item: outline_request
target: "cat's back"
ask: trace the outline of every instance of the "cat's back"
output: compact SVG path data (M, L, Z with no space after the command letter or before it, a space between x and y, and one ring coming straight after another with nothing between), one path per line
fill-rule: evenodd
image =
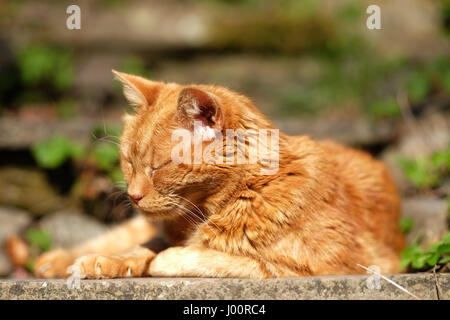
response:
M371 155L364 151L352 148L346 146L331 140L325 140L317 142L324 150L327 155L328 159L332 162L336 172L354 182L359 184L359 187L365 189L365 185L373 191L383 192L384 190L395 191L395 184L390 174L386 165L382 162L376 159Z
M359 215L376 234L378 239L384 239L388 245L398 251L404 246L404 240L402 235L398 228L398 220L400 216L400 198L394 181L386 165L382 162L376 159L368 153L361 150L354 149L329 140L319 141L319 144L329 156L329 161L332 161L334 169L339 178L341 183L345 185L347 195L358 210L354 210L353 213Z

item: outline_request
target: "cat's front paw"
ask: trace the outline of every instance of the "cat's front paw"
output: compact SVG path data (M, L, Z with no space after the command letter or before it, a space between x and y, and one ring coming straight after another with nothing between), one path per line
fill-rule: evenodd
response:
M188 270L191 264L195 264L197 253L193 250L187 247L171 247L159 253L153 260L150 265L149 274L154 277L169 277L184 276Z
M36 277L43 278L53 278L68 277L67 268L74 262L75 258L70 251L62 249L56 249L45 253L38 257L35 263L34 273Z
M78 273L80 278L95 279L121 278L130 277L140 277L148 275L148 268L151 260L154 258L155 254L149 250L145 250L148 252L143 252L138 255L119 255L111 256L94 254L82 256L76 259L74 263L70 268L71 273Z

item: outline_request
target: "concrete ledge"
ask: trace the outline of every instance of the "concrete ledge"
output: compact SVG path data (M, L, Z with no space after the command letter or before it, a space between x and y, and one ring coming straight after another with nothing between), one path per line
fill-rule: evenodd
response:
M411 296L380 278L380 289L368 289L366 281L369 277L365 275L359 276L336 276L293 278L259 280L237 279L183 278L144 278L101 280L81 280L79 289L69 289L65 280L0 280L0 299L148 299L199 299L203 300L214 299L413 299ZM440 299L450 299L450 274L437 274L437 287L434 275L430 273L393 275L388 277L422 299L438 299L438 287L440 288Z
M363 276L335 276L294 278L259 280L235 279L183 278L144 278L101 280L81 280L79 289L68 289L66 280L0 280L0 299L167 299L199 299L203 300L216 299L413 299L411 296L380 278L380 289L368 289L366 280L368 276ZM450 299L450 274L437 274L437 287L434 275L430 273L393 275L388 277L422 299L437 299L439 286L440 290L439 299Z

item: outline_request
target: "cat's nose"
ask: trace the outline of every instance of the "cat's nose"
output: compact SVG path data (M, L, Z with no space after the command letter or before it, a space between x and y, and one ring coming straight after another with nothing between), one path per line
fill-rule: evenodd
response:
M130 198L135 202L138 203L144 196L142 194L136 193L137 194L133 193L131 194L129 193Z

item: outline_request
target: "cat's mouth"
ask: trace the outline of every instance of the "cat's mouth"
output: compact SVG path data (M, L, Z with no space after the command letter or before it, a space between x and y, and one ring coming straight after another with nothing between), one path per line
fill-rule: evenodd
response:
M177 209L178 211L180 205L175 203L168 203L163 205L143 206L135 204L135 207L143 214L148 217L157 218L166 218L177 215Z

